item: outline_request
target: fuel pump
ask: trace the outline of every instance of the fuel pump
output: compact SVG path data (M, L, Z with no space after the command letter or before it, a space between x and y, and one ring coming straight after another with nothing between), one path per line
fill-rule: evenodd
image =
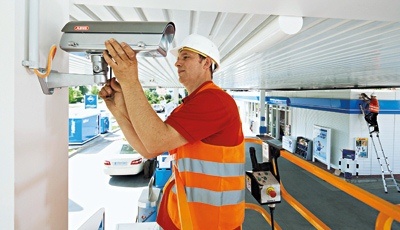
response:
M281 144L278 140L272 139L267 140L263 140L262 145L262 150L263 162L259 163L257 159L256 153L256 149L253 147L249 147L248 151L250 155L251 163L252 167L252 171L246 171L246 184L247 188L251 193L254 198L262 205L268 204L271 218L271 226L274 230L274 221L273 216L276 203L280 203L281 201L280 180L277 162L277 158L280 156Z

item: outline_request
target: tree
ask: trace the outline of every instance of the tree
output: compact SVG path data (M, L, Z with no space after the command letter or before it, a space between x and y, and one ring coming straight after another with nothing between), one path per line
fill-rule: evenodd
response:
M79 102L82 102L84 97L80 90L75 88L76 87L69 87L69 103L72 104Z
M100 90L98 86L97 85L93 85L91 89L91 94L94 95L98 95L98 94Z
M159 96L156 91L155 89L146 89L144 92L146 96L146 97L150 104L157 104L161 101L159 101Z
M89 91L88 87L86 86L79 86L79 90L81 93L81 95L86 95Z
M83 102L84 98L84 96L81 92L80 90L76 90L75 92L75 96L76 102Z
M71 87L69 87L69 103L71 104L76 103L75 92L75 90Z
M170 94L166 94L165 97L166 102L168 103L172 101L172 96Z

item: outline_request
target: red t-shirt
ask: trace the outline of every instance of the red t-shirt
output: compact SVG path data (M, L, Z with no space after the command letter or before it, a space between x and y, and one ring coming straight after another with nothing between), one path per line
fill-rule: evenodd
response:
M214 84L213 82L209 81L203 84L197 89L183 100L183 103L173 111L167 119L166 123L173 127L178 132L190 143L201 140L205 143L220 146L234 146L240 144L243 140L242 126L237 106L235 102L231 96L221 89L208 89L198 92L200 89L208 84Z

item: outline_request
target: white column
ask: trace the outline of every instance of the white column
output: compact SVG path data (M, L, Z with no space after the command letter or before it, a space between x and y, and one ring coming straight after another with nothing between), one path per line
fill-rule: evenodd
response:
M15 205L14 203L15 195L14 183L15 179L15 134L16 132L14 128L15 120L14 100L16 95L15 90L15 66L17 66L14 47L16 46L15 41L15 36L17 28L15 21L15 11L17 7L17 3L13 1L9 1L3 3L0 9L0 14L4 18L0 21L0 25L3 31L7 31L6 36L0 36L0 49L5 57L1 60L2 77L7 84L0 84L0 91L3 95L0 99L0 125L1 129L0 136L0 147L1 145L0 161L2 165L0 168L0 174L1 182L0 189L1 193L0 198L0 229L16 229L14 224L15 214L14 216Z
M173 91L173 96L172 94L173 102L177 104L179 103L179 88L174 88Z
M266 134L267 132L266 125L266 121L265 104L265 90L260 90L260 119L259 134L262 135Z
M29 5L31 1L21 0L14 1L4 1L0 10L3 19L0 23L3 30L7 32L7 36L1 36L0 47L6 58L2 59L3 74L6 84L0 84L0 92L4 95L0 100L0 125L1 129L0 138L1 153L0 158L2 165L0 169L1 186L0 205L0 229L53 229L68 230L68 89L56 89L53 96L44 95L36 76L29 68L22 65L22 61L27 59L29 55L28 34ZM39 8L40 14L38 29L39 35L38 45L39 67L45 67L50 46L59 43L62 28L68 20L69 1L59 0L41 0ZM55 56L52 69L62 72L68 72L68 54L59 51Z

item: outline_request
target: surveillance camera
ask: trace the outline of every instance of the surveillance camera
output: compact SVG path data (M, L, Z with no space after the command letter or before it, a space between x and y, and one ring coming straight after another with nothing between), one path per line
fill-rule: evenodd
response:
M137 52L137 56L144 57L165 57L172 42L175 34L175 25L171 22L150 22L106 21L73 21L66 24L62 30L63 34L60 43L60 48L71 53L85 53L91 56L93 67L93 73L95 77L95 82L99 84L106 82L108 69L106 62L102 56L102 52L106 50L105 41L113 38L121 42L125 42Z
M60 43L60 48L68 52L73 52L100 53L105 50L105 41L111 38L113 38L121 42L125 42L132 47L132 49L138 52L138 56L152 56L150 57L166 56L169 47L174 37L175 31L175 25L171 22L150 22L106 21L74 21L72 22L68 22L62 29L63 34Z

